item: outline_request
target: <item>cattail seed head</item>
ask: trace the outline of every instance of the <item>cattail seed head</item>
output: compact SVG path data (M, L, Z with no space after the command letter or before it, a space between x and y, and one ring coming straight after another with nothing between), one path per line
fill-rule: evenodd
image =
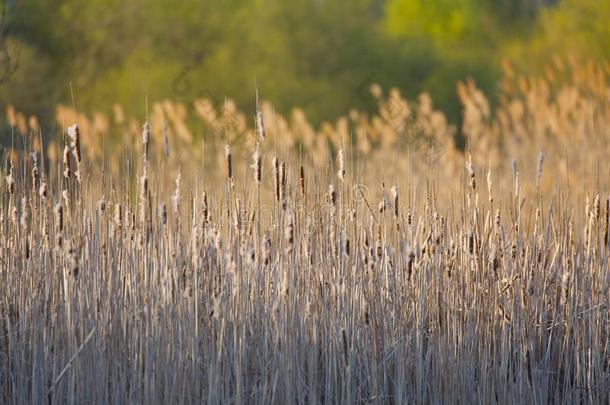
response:
M262 179L262 172L261 161L260 152L258 146L257 146L253 154L253 162L252 167L254 171L254 181L258 184L260 184Z
M470 186L473 191L476 189L476 184L475 173L474 168L472 162L472 157L473 156L469 155L469 159L466 164L466 167L468 174L470 182Z
M468 254L473 255L474 253L474 234L472 230L468 229L466 233L465 244L465 249Z
M164 201L161 205L160 210L160 217L162 225L164 225L164 227L167 223L167 207L165 202Z
M232 179L233 175L232 164L232 157L231 148L227 143L225 146L226 168L227 166L227 177L228 179Z
M206 191L204 191L202 197L202 217L201 221L204 226L209 222L209 209L208 204L207 195Z
M275 189L275 196L276 202L280 202L280 182L279 163L279 159L275 156L272 160L273 170Z
M598 220L600 217L600 199L599 194L596 194L596 195L594 199L593 210L594 220Z
M265 266L269 264L271 259L271 251L272 245L270 235L268 231L265 231L263 237L261 249L262 249L262 256L261 254L262 261Z
M19 218L18 217L18 211L16 206L12 206L10 215L11 221L15 227L18 225Z
M65 145L63 152L63 163L64 167L63 176L67 179L71 177L71 169L70 156L70 151L68 145Z
M57 232L61 232L63 231L64 223L63 210L63 206L59 202L55 207L54 209L55 217Z
M32 188L33 192L36 192L37 186L38 188L39 178L39 159L38 154L37 152L33 152L32 154L31 152L32 162Z
M262 111L258 110L256 115L256 119L257 133L259 140L263 140L265 138L266 134L263 120L263 116Z
M150 126L148 122L145 122L143 126L142 136L143 156L144 162L148 162L149 153L150 131Z
M286 165L285 161L281 161L280 164L279 172L280 180L280 199L282 207L282 209L286 209L287 204L286 197L287 182L286 171Z
M333 207L336 206L337 198L335 187L333 184L330 184L328 188L328 198Z
M97 207L100 213L102 213L105 211L106 207L106 201L104 196L103 195L99 201L98 200Z
M178 173L178 174L175 181L176 185L176 187L173 197L172 195L172 200L173 210L176 215L178 214L180 210L181 200L181 173Z
M72 149L73 154L77 163L81 162L80 136L79 125L74 124L68 128L68 136L70 140L70 145Z
M305 194L305 175L304 168L301 164L300 166L299 177L299 182L301 194L304 198Z
M70 195L68 190L63 190L62 193L62 197L67 207L69 207L70 201Z
M343 148L340 148L338 152L338 163L339 169L337 173L337 175L340 180L344 180L346 172L345 171L344 152Z
M22 228L26 228L28 223L29 213L28 205L28 201L26 197L22 197L21 202L21 208L22 206L21 212L20 223L22 227Z
M48 193L47 186L46 182L43 181L40 186L39 190L39 194L40 196L43 200L47 198Z
M382 196L378 205L378 209L380 214L383 214L385 211L387 206L387 202L385 196Z
M487 174L486 181L487 179L488 197L489 203L491 204L493 203L492 188L493 184L492 181L491 172L491 168L489 168Z
M115 225L119 228L121 228L123 219L122 216L122 207L120 203L116 203L114 206L114 221Z
M398 186L394 185L391 189L391 193L393 198L394 212L394 216L397 217L399 216L399 191Z

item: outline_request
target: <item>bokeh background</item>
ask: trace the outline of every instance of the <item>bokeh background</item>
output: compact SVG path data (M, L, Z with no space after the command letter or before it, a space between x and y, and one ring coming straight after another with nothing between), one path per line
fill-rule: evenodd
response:
M554 56L600 61L610 55L610 1L600 0L165 0L6 0L3 4L4 18L0 64L11 73L0 84L0 105L12 105L27 116L36 114L43 127L57 125L54 112L58 104L72 105L71 85L78 111L110 113L117 102L123 106L127 115L145 118L146 102L170 99L188 104L201 96L221 104L226 96L234 100L241 111L254 113L256 88L283 115L295 107L300 107L315 126L353 110L374 111L378 106L368 90L370 83L379 83L382 88L398 87L407 98L413 98L423 91L429 92L436 106L459 128L462 108L457 98L455 82L473 77L493 105L496 101L503 64L510 60L511 68L523 73L544 75Z

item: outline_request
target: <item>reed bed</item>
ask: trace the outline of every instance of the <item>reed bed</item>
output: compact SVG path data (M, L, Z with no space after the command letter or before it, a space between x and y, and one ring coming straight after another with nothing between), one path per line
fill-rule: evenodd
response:
M386 96L376 85L370 89L379 102L379 112L371 117L357 111L315 131L297 109L288 120L263 102L250 122L230 102L218 107L197 99L191 109L168 101L155 104L148 123L125 119L116 105L114 117L87 116L60 105L57 119L70 124L57 138L45 140L38 123L9 108L6 120L15 132L13 146L5 148L0 213L0 403L607 403L610 399L610 274L609 270L610 176L604 164L610 142L609 67L555 61L553 79L517 77L507 70L501 104L492 108L473 82L459 84L458 93L464 106L463 143L425 93L415 102L405 101L395 89Z

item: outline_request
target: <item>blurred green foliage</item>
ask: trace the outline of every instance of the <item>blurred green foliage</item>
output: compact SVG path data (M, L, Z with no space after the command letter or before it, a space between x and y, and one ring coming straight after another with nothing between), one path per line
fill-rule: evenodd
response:
M502 57L512 58L517 66L534 71L541 68L551 55L568 51L584 56L607 57L610 52L610 2L597 0L308 0L56 0L17 0L4 3L8 10L7 40L19 53L19 69L0 88L0 103L12 103L20 110L51 119L56 102L71 103L70 82L74 90L76 104L80 109L108 111L115 102L122 103L128 112L144 116L146 94L152 101L167 98L189 101L202 95L221 103L226 97L235 99L240 107L250 112L254 108L256 88L284 114L296 106L303 108L314 123L335 118L353 108L372 110L376 106L366 90L371 82L378 82L385 88L397 85L409 98L429 89L437 106L446 111L452 120L458 120L460 108L455 95L455 81L472 77L490 94L494 94Z

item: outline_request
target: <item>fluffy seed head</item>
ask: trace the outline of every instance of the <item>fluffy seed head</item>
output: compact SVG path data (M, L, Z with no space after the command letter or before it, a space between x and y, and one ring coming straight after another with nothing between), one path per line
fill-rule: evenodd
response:
M340 148L338 152L338 163L339 169L337 173L337 175L340 180L344 180L346 172L345 171L344 152L343 148Z
M68 136L70 140L70 145L72 149L73 154L77 162L80 163L81 161L80 137L80 132L78 124L74 124L68 128Z

